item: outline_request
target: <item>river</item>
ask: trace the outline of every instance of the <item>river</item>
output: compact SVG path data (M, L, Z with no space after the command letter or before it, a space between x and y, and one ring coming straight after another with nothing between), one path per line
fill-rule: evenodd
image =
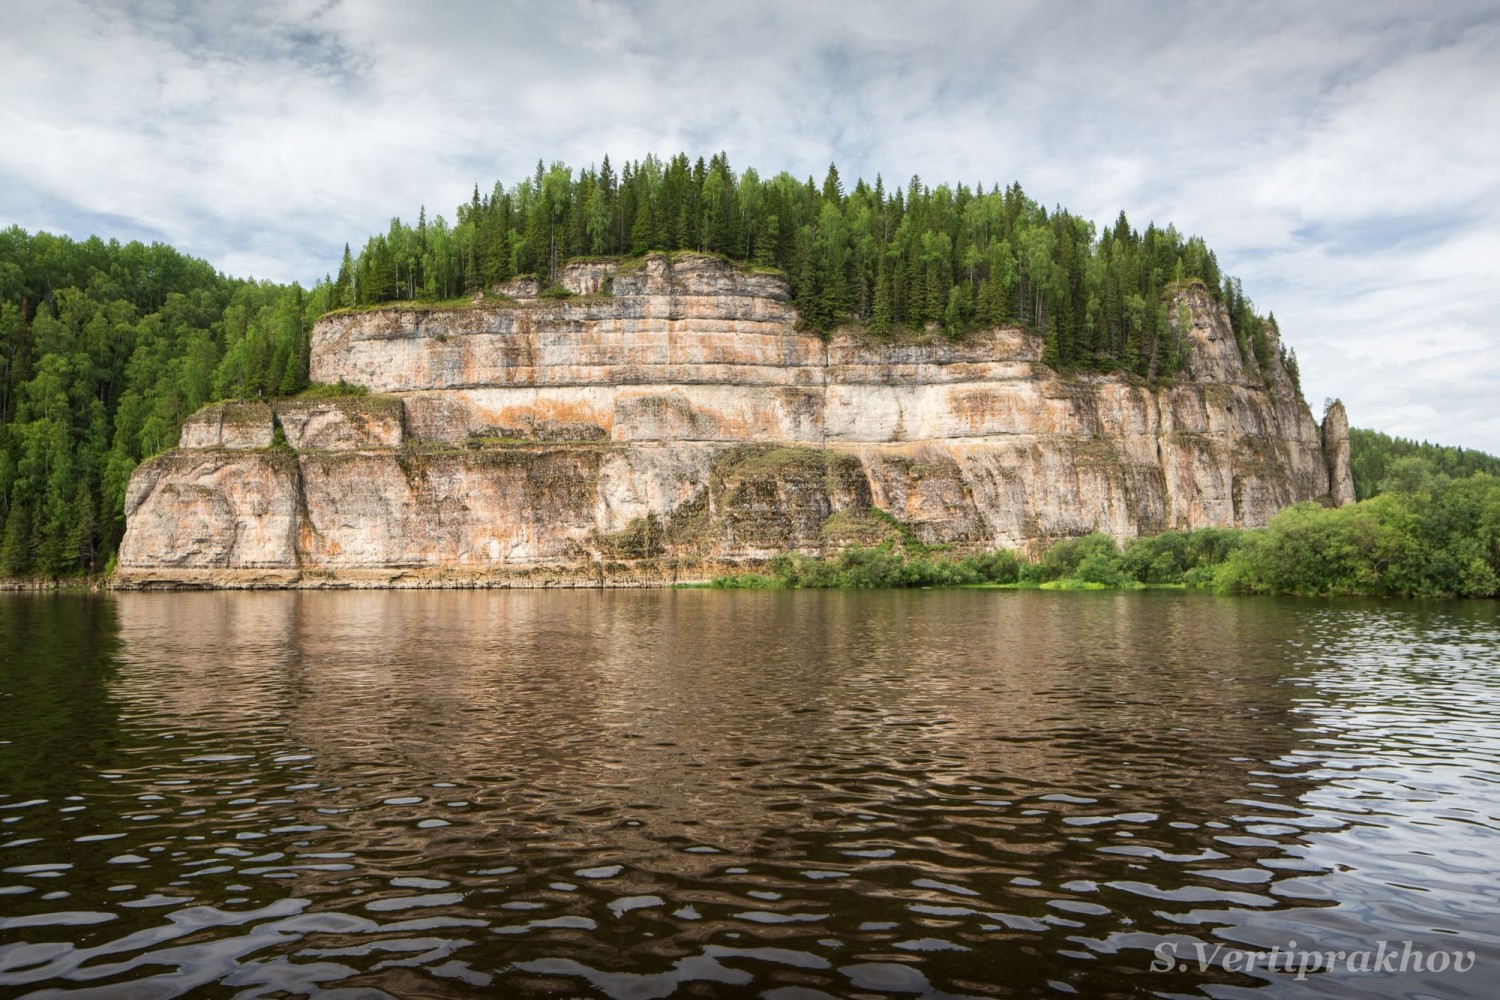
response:
M0 594L0 996L685 997L1085 996L1491 997L1500 977L1500 605L1494 602L1372 602L1226 598L1184 593L688 591Z

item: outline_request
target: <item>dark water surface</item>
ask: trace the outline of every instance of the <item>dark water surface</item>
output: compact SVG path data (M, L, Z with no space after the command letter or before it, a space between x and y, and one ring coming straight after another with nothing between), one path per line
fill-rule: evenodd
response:
M117 997L456 996L668 997L1113 996L1496 996L1500 986L1500 614L1495 603L1302 602L1173 594L962 592L592 592L0 595L0 995ZM1330 972L1241 971L1249 951L1363 952L1370 971L1337 957Z

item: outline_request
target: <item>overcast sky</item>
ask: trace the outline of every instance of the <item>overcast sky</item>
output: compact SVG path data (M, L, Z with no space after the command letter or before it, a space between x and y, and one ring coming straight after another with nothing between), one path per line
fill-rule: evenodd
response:
M1202 235L1262 310L1272 310L1301 360L1305 394L1317 413L1325 396L1343 397L1355 426L1500 452L1500 3L1331 2L1327 3L866 3L559 0L543 3L352 0L328 3L6 0L0 40L0 226L165 241L231 274L311 282L336 269L341 250L424 206L449 218L473 188L527 177L538 158L581 167L600 159L727 151L732 167L822 177L832 159L846 178L1006 184L1017 179L1032 197L1107 224L1123 209L1139 228L1151 220Z

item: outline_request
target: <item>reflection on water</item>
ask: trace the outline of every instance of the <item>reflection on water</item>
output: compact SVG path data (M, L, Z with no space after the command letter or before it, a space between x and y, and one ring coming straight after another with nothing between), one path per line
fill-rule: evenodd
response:
M347 989L350 996L826 997L1035 995L1488 996L1500 965L1500 711L1500 616L1492 603L1398 604L1225 600L1190 594L1065 594L996 592L728 593L690 592L126 594L108 598L9 596L0 610L0 992L25 995L270 997ZM1284 973L1223 968L1225 950L1372 950L1389 946L1475 953L1473 970ZM1221 958L1200 969L1195 948Z

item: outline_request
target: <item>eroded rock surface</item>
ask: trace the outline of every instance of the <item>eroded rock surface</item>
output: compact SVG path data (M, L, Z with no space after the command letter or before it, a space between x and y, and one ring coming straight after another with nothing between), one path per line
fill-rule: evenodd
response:
M1322 426L1321 441L1330 477L1330 494L1333 504L1340 506L1354 502L1355 491L1350 462L1349 426L1346 411L1341 401L1335 400L1327 409Z
M455 310L393 309L330 315L313 331L312 378L367 386L370 396L216 405L187 421L179 449L143 463L132 481L119 564L121 585L402 585L659 583L694 578L783 551L826 552L895 535L971 548L1038 549L1056 538L1103 530L1122 538L1169 529L1261 525L1282 506L1303 500L1350 501L1346 418L1336 405L1320 429L1273 351L1269 371L1243 358L1221 307L1199 288L1184 291L1188 369L1159 389L1125 377L1063 377L1041 363L1041 339L1017 329L992 329L955 344L936 334L921 342L885 343L847 332L823 337L798 329L784 280L705 257L654 255L624 264L578 262L563 273L571 298L540 297L536 286L512 282L503 298Z

